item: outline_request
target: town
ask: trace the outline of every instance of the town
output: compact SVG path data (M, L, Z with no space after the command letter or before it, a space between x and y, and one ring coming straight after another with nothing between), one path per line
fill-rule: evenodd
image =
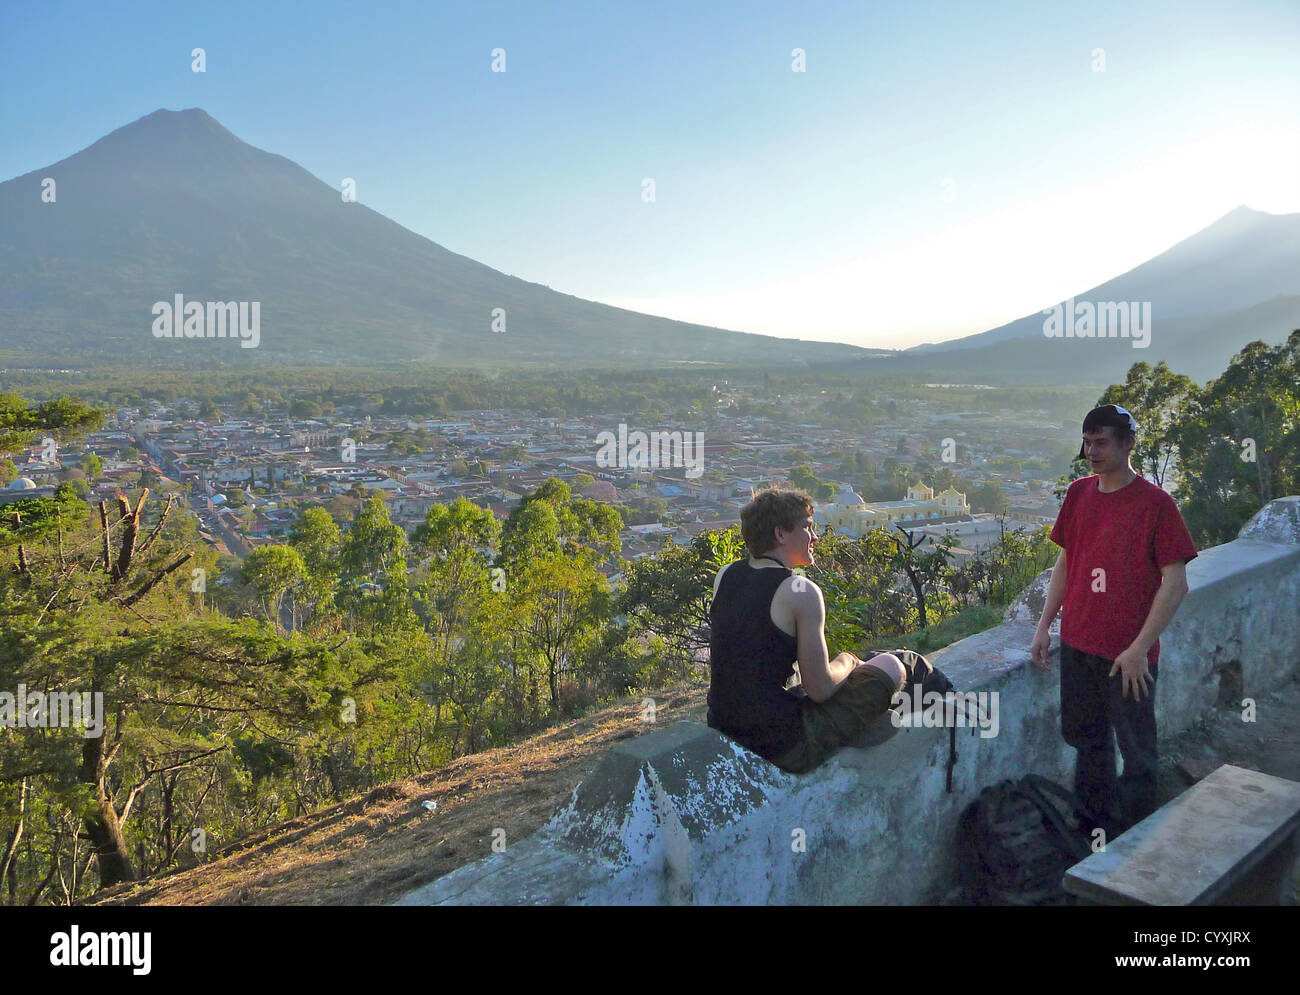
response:
M504 520L523 496L551 477L566 482L577 496L616 507L623 518L622 554L630 560L652 555L668 540L684 543L705 530L731 528L752 492L765 486L806 487L817 501L816 523L854 537L876 528L903 527L931 543L950 533L956 537L955 558L973 555L995 543L1003 529L1051 525L1060 502L1052 490L1068 463L1049 467L1055 451L1029 451L1017 426L1026 417L1046 418L1048 412L949 411L923 400L879 402L884 418L865 432L795 421L818 397L786 394L775 412L792 411L790 420L737 412L754 385L732 379L712 385L716 413L696 430L695 457L684 460L610 459L615 431L670 436L653 424L621 424L624 416L540 417L510 408L457 410L437 419L367 413L364 405L318 417L236 414L232 407L206 406L207 417L197 418L198 404L183 397L114 410L106 426L74 447L55 447L47 439L32 445L0 495L0 506L17 498L47 496L62 480L85 480L85 497L93 503L141 484L183 496L200 523L200 537L222 554L243 558L256 546L280 542L305 508L321 504L340 521L349 521L365 497L381 496L392 520L408 530L423 522L431 506L464 497ZM864 499L854 478L872 472L889 477L889 499ZM967 385L929 384L931 395Z

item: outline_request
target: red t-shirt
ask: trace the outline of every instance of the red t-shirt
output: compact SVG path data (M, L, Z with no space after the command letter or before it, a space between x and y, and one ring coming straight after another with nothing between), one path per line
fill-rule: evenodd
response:
M1070 484L1049 539L1066 550L1066 584L1061 621L1061 641L1081 651L1112 661L1133 643L1141 631L1162 580L1161 569L1168 564L1197 557L1195 546L1172 496L1140 475L1127 485L1108 494L1098 490L1098 475L1089 475ZM1148 653L1148 664L1157 663L1160 645L1158 638Z

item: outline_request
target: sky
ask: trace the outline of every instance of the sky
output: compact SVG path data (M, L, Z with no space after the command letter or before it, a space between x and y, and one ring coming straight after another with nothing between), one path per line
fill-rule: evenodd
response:
M242 140L293 160L333 187L354 179L358 201L455 252L555 290L625 308L748 332L894 349L973 334L1052 305L1130 269L1242 205L1273 213L1300 212L1300 1L953 3L675 2L408 3L404 2L33 2L0 3L0 181L52 164L154 110L201 107ZM193 72L193 49L204 49L205 72ZM504 71L493 71L494 50L504 51Z

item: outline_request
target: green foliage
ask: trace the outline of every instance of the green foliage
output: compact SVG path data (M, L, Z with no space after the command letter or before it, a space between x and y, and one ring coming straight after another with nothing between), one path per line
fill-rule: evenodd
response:
M968 495L968 500L972 513L989 513L1001 516L1007 512L1008 502L1000 484L996 481L988 481L973 488L962 491ZM957 490L964 490L958 486Z
M341 544L339 558L341 577L346 584L359 584L376 575L384 573L395 558L403 554L407 546L407 540L402 528L392 522L383 498L375 493L362 504Z
M567 483L551 477L538 488L523 497L502 528L501 557L504 562L517 563L578 546L590 546L604 556L616 555L621 548L621 518L614 508L585 499L574 498Z
M625 587L614 599L614 612L628 621L619 643L654 637L660 640L661 650L655 672L657 681L689 677L695 663L709 648L709 613L714 579L719 569L745 555L739 526L722 531L712 530L701 532L687 546L668 541L656 556L636 560L629 565Z
M965 608L940 622L929 627L894 639L890 648L912 649L923 654L929 653L975 634L1001 624L1003 612L997 608L982 604L976 604Z
M302 556L294 546L272 545L253 549L244 561L241 580L255 589L262 602L264 616L274 627L279 628L281 607L284 596L307 579L307 568Z
M791 467L787 475L793 485L797 488L805 490L816 500L820 502L828 501L834 495L834 487L829 483L822 481L814 475L811 466L804 464Z
M463 498L456 498L450 505L434 505L428 512L424 523L416 529L411 538L412 545L425 554L436 553L445 555L455 548L463 546L491 547L495 545L501 532L500 526L493 512Z
M1221 377L1211 382L1167 432L1178 452L1178 492L1187 526L1200 546L1232 540L1248 517L1273 498L1300 493L1300 330L1295 330L1284 344L1272 348L1259 341L1250 344L1234 357Z
M0 392L0 454L9 453L38 439L48 433L61 442L97 429L103 425L103 413L65 395L32 407L16 394Z
M615 506L622 518L625 526L657 523L663 521L669 513L669 505L667 499L657 495L637 496L623 504Z

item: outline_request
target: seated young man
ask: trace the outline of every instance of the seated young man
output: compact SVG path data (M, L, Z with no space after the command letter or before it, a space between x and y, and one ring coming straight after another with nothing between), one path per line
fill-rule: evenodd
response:
M768 489L759 493L741 510L741 534L751 556L722 567L715 578L711 613L711 677L707 724L792 774L811 770L881 717L909 676L904 664L893 654L879 654L866 663L847 651L829 659L824 633L825 607L821 590L813 581L793 574L791 568L813 565L815 536L812 498L804 491Z

